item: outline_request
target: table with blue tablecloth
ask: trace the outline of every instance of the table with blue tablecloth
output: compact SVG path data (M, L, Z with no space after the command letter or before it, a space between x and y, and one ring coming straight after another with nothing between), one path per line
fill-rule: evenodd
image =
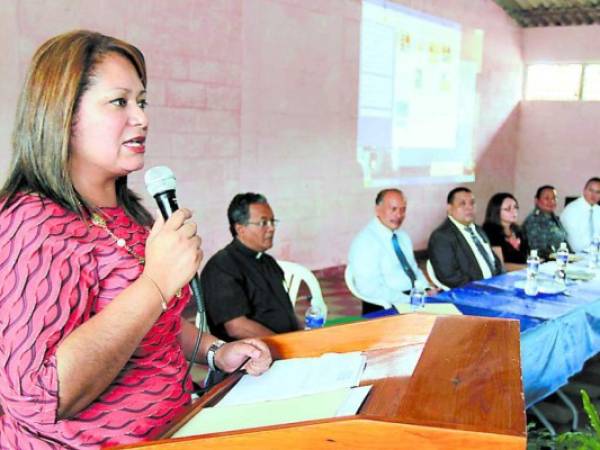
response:
M600 275L596 268L596 276L588 281L568 281L566 291L555 293L540 293L536 296L527 296L521 288L515 287L524 283L525 271L512 272L489 279L477 281L428 298L427 302L451 302L464 314L520 320L521 333L521 361L526 405L529 407L551 394L568 382L568 378L581 370L586 360L600 352ZM540 277L542 282L549 283L556 263L547 263L542 266ZM395 314L395 310L385 310L365 317ZM584 259L577 264L583 269L587 263Z

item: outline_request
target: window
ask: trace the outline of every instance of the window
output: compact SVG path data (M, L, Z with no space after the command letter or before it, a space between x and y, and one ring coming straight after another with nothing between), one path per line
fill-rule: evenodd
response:
M600 63L557 64L546 63L544 64L531 64L526 67L526 78L524 94L526 100L571 101L600 101Z
M582 68L582 64L534 64L527 67L525 94L525 100L560 100L575 101L580 99Z
M584 66L583 84L581 100L593 100L597 101L600 100L600 64L588 64Z

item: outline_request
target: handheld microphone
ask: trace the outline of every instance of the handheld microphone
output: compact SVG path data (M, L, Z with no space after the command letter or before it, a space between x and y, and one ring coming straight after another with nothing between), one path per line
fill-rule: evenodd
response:
M179 209L175 193L176 185L176 180L172 170L165 166L157 166L146 171L144 178L147 190L156 201L160 210L162 217L166 220L176 211ZM189 283L193 295L196 301L198 312L204 314L204 308L198 276L196 273Z

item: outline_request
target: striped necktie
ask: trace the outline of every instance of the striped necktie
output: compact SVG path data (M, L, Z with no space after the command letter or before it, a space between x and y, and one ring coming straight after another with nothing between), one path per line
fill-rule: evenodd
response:
M393 247L399 261L404 271L411 280L411 283L414 287L415 279L416 281L416 276L414 272L410 266L407 260L400 247L397 236L394 232L392 238Z
M490 255L484 247L479 236L475 233L474 226L465 226L470 235L477 249L487 264L492 274L494 274L495 266L494 262L490 259Z

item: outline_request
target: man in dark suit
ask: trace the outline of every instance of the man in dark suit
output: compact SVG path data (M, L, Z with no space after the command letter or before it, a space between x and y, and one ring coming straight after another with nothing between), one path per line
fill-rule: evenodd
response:
M448 217L430 236L428 247L429 257L436 276L441 283L451 288L460 286L472 281L491 277L503 272L502 264L492 250L485 232L478 226L474 224L475 210L475 200L471 191L465 187L459 187L450 191L447 197L447 205Z

